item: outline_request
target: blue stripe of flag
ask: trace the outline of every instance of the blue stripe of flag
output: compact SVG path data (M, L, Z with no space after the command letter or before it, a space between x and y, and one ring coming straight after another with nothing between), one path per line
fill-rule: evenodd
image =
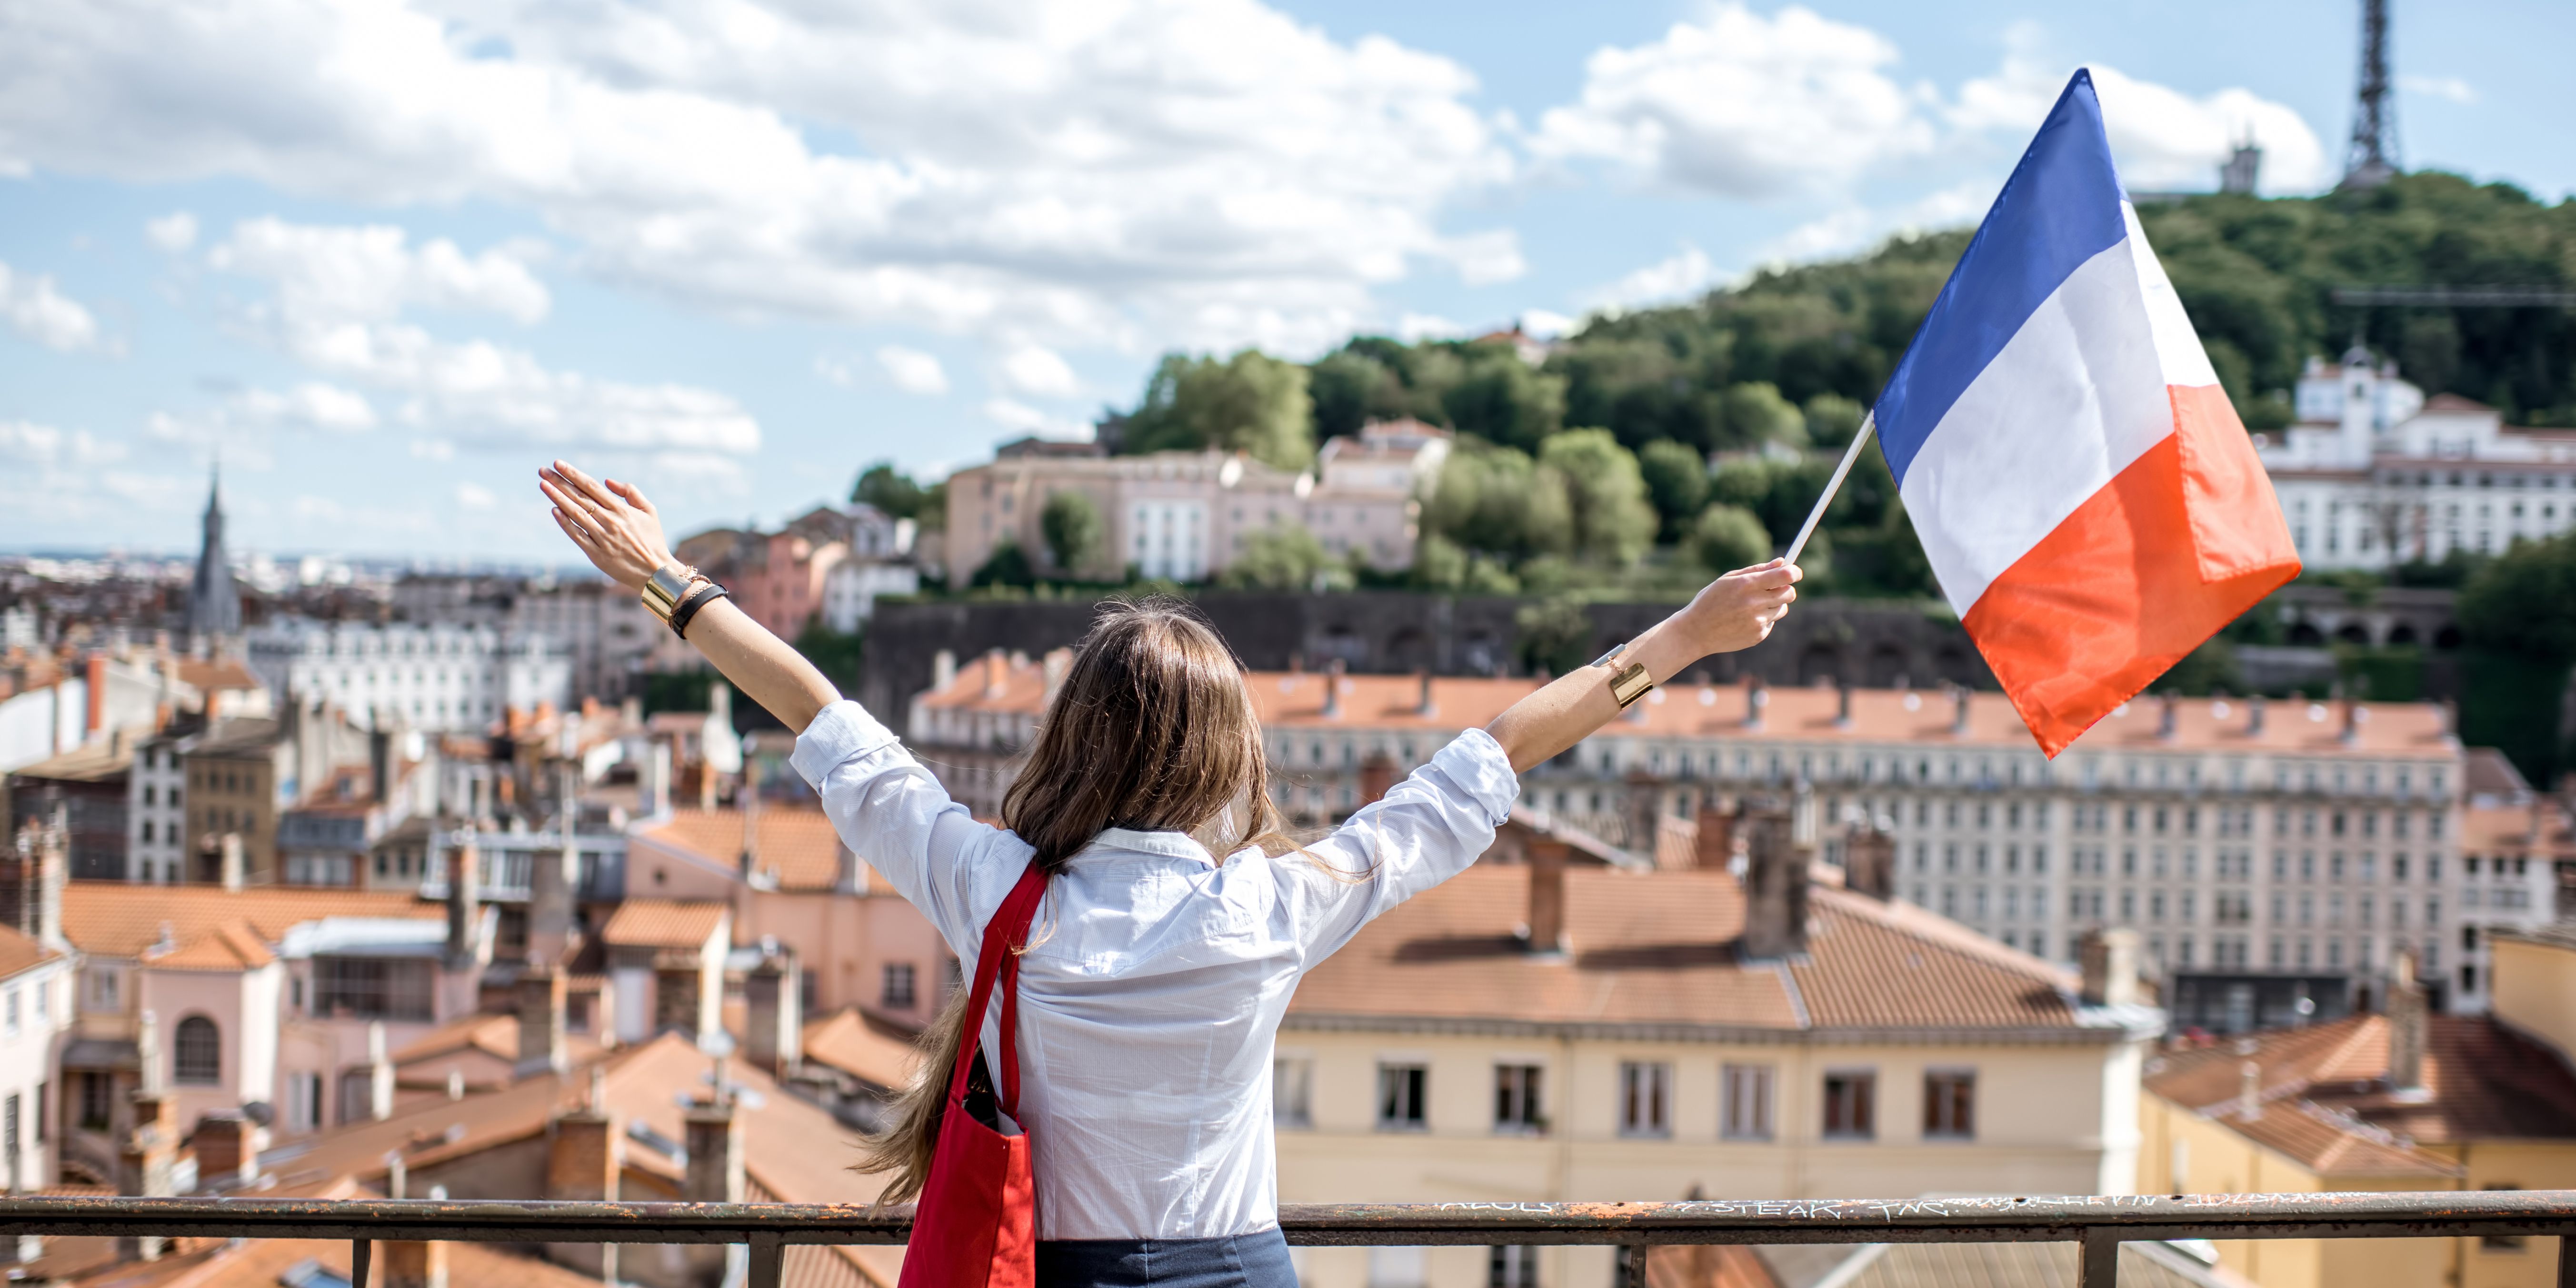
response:
M2121 189L2110 154L2096 94L2087 69L2075 72L1979 229L1874 407L1876 428L1888 462L1900 485L1914 457L1962 393L2072 271L2125 237Z

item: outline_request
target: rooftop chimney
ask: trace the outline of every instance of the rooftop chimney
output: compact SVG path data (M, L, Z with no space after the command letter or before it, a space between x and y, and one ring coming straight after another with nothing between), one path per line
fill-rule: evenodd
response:
M550 1121L545 1198L552 1201L581 1202L617 1201L621 1196L619 1182L623 1164L623 1128L620 1116L607 1106L604 1093L604 1070L594 1065L590 1095L582 1106L560 1112ZM548 1258L606 1282L616 1282L616 1243L602 1244L549 1244Z
M1436 716L1438 709L1434 699L1433 674L1426 668L1417 672L1419 693L1414 715L1426 718Z
M1894 891L1897 846L1892 835L1869 822L1859 822L1847 829L1844 848L1845 889L1884 901L1891 898Z
M1004 650L997 647L987 651L982 659L983 665L981 680L983 698L990 699L1001 697L1006 688L1009 665L1009 660Z
M1768 801L1744 811L1738 821L1747 841L1747 865L1744 877L1745 919L1739 956L1748 960L1778 960L1802 954L1806 949L1808 875L1806 854L1794 844L1792 812L1776 801Z
M739 793L742 828L741 848L738 863L738 876L748 887L754 883L759 873L759 838L760 794L753 760L747 755L745 759L743 783Z
M1526 946L1531 953L1562 955L1566 950L1565 899L1565 873L1568 851L1567 843L1551 836L1534 836L1529 845L1529 899Z
M1342 690L1344 683L1345 665L1342 659L1334 658L1328 664L1324 674L1325 692L1324 704L1320 713L1324 719L1339 719L1342 714Z
M239 892L245 884L247 860L240 835L234 832L226 832L216 842L216 866L215 879L226 892Z
M1730 811L1710 802L1703 802L1697 811L1697 833L1694 846L1694 866L1700 870L1725 871L1733 867L1734 817Z
M578 853L575 827L576 811L568 807L560 817L557 846L532 852L529 900L526 911L526 960L542 966L561 966L573 952L577 937L575 890L578 883Z
M382 1121L390 1117L394 1105L395 1069L389 1057L387 1034L383 1021L371 1021L368 1030L368 1094L367 1113L371 1120Z
M1363 806L1374 803L1384 798L1396 781L1398 767L1384 750L1376 750L1363 759L1359 767L1359 803Z
M1958 736L1964 736L1969 732L1972 696L1971 690L1966 685L1954 685L1952 690L1954 705L1954 714L1951 732Z
M193 1136L199 1186L207 1188L237 1188L258 1178L257 1126L239 1109L218 1109L199 1117Z
M2417 976L2415 955L2411 950L2398 953L2392 965L2387 1008L2389 1063L2390 1088L2403 1098L2420 1098L2424 1095L2423 1062L2427 1041L2428 1016L2425 992Z
M389 803L393 793L392 768L392 732L382 727L371 729L367 736L369 753L370 787L373 801L380 806Z
M2239 1118L2247 1121L2258 1120L2263 1116L2262 1097L2262 1074L2260 1064L2248 1059L2240 1064L2240 1075Z
M1849 730L1852 726L1853 687L1847 683L1837 685L1837 715L1834 723L1836 728Z
M1043 656L1044 697L1051 700L1068 674L1074 655L1070 648L1059 648L1047 651Z
M688 1156L683 1201L738 1203L744 1201L745 1187L744 1131L735 1101L723 1078L723 1061L716 1061L716 1083L709 1100L692 1103L685 1115L685 1148Z
M2264 731L2267 700L2262 695L2255 695L2248 698L2247 703L2249 713L2247 731L2248 737L2260 737Z
M2177 736L2179 699L2169 691L2160 700L2158 738L2171 741Z
M174 1100L165 1088L154 1011L142 1010L136 1035L140 1085L130 1094L134 1126L119 1146L117 1185L119 1194L136 1197L168 1197L175 1193L173 1167L178 1139ZM154 1260L160 1255L165 1242L160 1236L123 1236L118 1241L119 1256L131 1259Z
M859 896L867 894L869 889L868 868L846 844L840 842L835 834L836 864L835 893L846 896Z
M2360 740L2361 727L2369 718L2367 709L2359 700L2347 698L2342 704L2342 725L2339 740L2347 746L2356 744Z
M477 888L479 876L479 854L471 839L461 839L447 851L447 925L446 952L451 965L460 967L481 960L480 932L481 912Z
M1748 673L1745 678L1746 706L1743 724L1747 729L1758 729L1762 727L1764 710L1768 703L1768 696L1762 680L1758 674Z
M513 1070L514 1079L566 1072L568 1065L566 1038L566 978L552 962L531 963L516 982L518 1057Z
M673 769L673 748L667 740L656 738L651 742L649 758L644 777L640 812L649 817L660 817L668 814L672 807Z
M782 1082L795 1075L801 1064L801 969L793 950L772 940L763 940L761 962L745 977L745 1055L753 1064Z
M937 691L948 689L954 682L957 674L956 656L953 651L941 648L934 653L933 665L932 690Z
M2104 929L2088 932L2083 938L2080 949L2082 1003L2094 1006L2122 1006L2136 1004L2140 999L2137 973L2138 933L2128 929Z

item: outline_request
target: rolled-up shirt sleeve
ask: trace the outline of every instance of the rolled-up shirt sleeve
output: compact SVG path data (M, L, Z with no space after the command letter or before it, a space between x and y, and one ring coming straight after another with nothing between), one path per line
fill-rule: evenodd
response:
M856 702L845 700L828 705L799 737L790 763L816 792L841 841L929 919L960 957L970 957L990 911L977 880L998 864L977 861L1005 834L979 821L903 748L899 739ZM1024 852L1008 874L1015 879L1027 859Z
M1296 877L1285 884L1297 906L1298 932L1309 965L1335 952L1377 915L1463 871L1488 848L1520 791L1505 750L1482 728L1465 731L1376 802L1364 807L1326 838L1279 860Z

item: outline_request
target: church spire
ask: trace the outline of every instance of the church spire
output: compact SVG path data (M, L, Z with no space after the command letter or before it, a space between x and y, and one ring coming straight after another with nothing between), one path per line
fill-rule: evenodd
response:
M220 504L220 461L210 466L209 497L203 517L201 553L192 582L187 610L187 630L193 645L211 653L222 641L241 634L239 593L233 582L223 539L224 519Z

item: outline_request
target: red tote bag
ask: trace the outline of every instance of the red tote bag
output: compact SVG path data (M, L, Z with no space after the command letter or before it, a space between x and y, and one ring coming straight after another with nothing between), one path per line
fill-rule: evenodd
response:
M1017 1123L1016 992L1020 947L1024 946L1047 877L1033 861L986 928L965 1019L965 1036L948 1084L948 1103L902 1265L898 1288L1033 1288L1035 1256L1034 1184L1027 1136L995 1129L970 1110L968 1088L988 1004L998 979L1001 995L998 1107L1005 1122Z

